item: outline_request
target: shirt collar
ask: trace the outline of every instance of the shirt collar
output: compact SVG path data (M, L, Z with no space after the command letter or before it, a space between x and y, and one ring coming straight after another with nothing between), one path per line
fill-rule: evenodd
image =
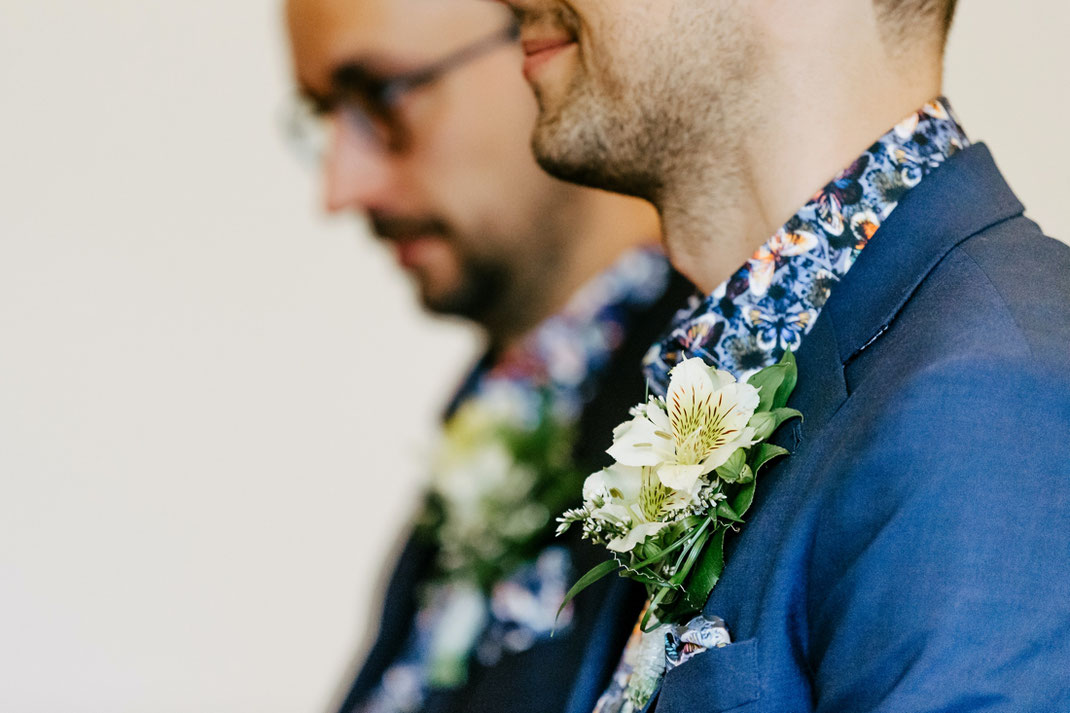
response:
M677 315L665 336L648 351L643 367L652 391L664 395L671 367L685 359L696 356L743 379L758 370L777 362L786 350L797 350L819 315L828 297L904 195L949 157L970 144L945 98L941 97L927 103L894 126L799 209L742 267L704 299L697 299Z

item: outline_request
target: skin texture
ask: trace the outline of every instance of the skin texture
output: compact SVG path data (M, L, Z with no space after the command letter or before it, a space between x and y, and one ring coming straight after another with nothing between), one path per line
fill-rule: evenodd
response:
M713 0L504 0L522 21L522 41L529 52L550 38L572 43L526 73L541 107L532 141L538 160L547 170L566 179L649 198L660 210L668 252L676 267L707 292L728 277L815 192L892 125L940 92L942 36L923 26L904 45L901 27L893 32L870 3L853 0Z
M366 214L376 234L394 247L400 263L414 277L425 305L433 311L472 318L487 328L491 340L502 347L563 306L574 290L610 264L625 248L658 239L657 217L649 204L563 183L545 176L531 156L527 135L538 113L528 88L516 69L522 53L516 44L504 44L402 97L397 115L408 136L404 146L391 149L379 145L358 127L333 115L331 140L324 164L324 191L328 210ZM423 67L506 26L510 15L497 5L460 0L289 0L286 10L295 74L301 92L321 101L332 94L334 73L345 64L382 78Z

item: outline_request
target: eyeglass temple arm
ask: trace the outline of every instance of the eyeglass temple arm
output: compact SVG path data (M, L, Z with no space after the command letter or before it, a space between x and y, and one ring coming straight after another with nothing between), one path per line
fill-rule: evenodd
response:
M459 65L475 59L502 44L515 41L519 38L520 30L518 25L514 22L510 22L507 26L493 34L464 47L434 63L411 73L397 76L390 83L389 91L393 93L433 81L437 77Z

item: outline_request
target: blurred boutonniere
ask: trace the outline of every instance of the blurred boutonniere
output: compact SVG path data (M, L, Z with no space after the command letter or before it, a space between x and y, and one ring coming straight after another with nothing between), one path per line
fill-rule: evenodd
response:
M437 566L439 577L468 580L486 592L539 552L547 543L547 526L554 514L574 501L579 478L571 454L574 437L572 427L554 414L549 394L502 385L464 403L446 422L442 442L432 464L432 477L422 523L426 534L435 542L438 552Z
M422 595L428 611L439 621L428 641L432 687L453 688L466 680L469 656L480 645L485 657L493 647L485 635L494 607L509 609L509 602L518 597L516 577L526 582L532 570L539 574L539 587L549 587L558 592L546 612L536 607L531 611L498 613L532 638L551 633L555 605L565 591L572 571L569 558L554 558L543 552L552 540L552 516L576 501L576 492L583 476L572 460L573 426L554 412L551 394L500 382L465 402L446 422L442 440L432 463L432 476L417 533L436 550L433 573ZM570 611L561 618L568 623Z

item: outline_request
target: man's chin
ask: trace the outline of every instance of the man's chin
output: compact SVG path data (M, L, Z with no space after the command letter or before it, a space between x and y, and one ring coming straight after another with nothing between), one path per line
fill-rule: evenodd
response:
M594 140L590 142L574 141L571 145L559 135L542 133L537 130L532 143L533 151L537 162L542 169L555 178L578 185L646 199L650 198L649 184L643 179L613 170L613 165L605 151L605 142ZM574 139L582 132L576 131L569 138Z
M650 142L636 141L634 127L622 126L622 115L629 111L629 107L613 106L581 81L570 83L567 90L559 93L537 92L539 111L531 142L534 155L541 168L558 179L579 185L652 200L656 182L654 161L649 151L636 149L641 145Z
M446 295L421 293L420 301L426 310L433 315L444 317L453 317L476 322L482 324L486 309L485 304L479 304L463 295Z
M472 268L461 283L452 285L447 288L443 285L432 285L425 282L420 282L420 299L426 310L437 315L456 317L472 321L483 326L487 326L498 319L497 314L510 314L504 306L508 300L510 280L506 271L487 268Z
M424 308L433 315L456 317L481 322L487 307L486 300L481 296L480 291L471 285L451 285L433 284L420 276L416 276L419 292L419 299Z

